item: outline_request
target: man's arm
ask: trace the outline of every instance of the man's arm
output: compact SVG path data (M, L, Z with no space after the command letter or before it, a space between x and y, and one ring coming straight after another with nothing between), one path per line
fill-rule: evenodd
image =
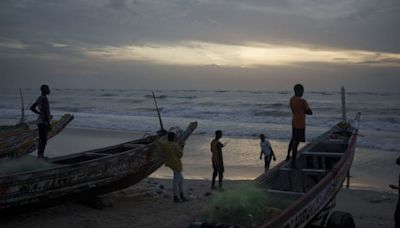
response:
M30 110L35 113L40 115L40 112L35 108L38 106L37 102L35 102L31 105Z
M49 104L47 98L45 98L43 106L45 110L43 110L44 114L44 118L47 124L47 126L51 127L50 126L50 120L51 118L50 113L50 109ZM50 128L49 130L51 130Z
M396 190L399 190L399 186L398 186L391 184L390 183L389 187Z
M273 150L272 147L270 147L271 153L274 161L276 161L276 158Z

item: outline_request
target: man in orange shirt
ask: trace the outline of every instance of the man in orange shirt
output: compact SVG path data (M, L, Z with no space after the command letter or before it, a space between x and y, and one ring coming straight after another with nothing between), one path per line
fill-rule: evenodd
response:
M294 87L294 91L295 95L290 99L290 106L292 113L292 136L289 145L286 160L290 160L290 153L292 150L292 158L291 167L296 169L296 158L298 146L300 142L305 142L305 114L312 115L312 111L309 106L306 100L302 98L304 91L304 87L300 84L296 84Z

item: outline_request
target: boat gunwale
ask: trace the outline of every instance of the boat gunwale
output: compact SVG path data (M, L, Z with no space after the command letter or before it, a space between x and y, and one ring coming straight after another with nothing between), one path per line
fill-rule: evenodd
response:
M137 152L136 150L143 149L144 147L148 147L156 141L154 140L148 144L138 144L138 147L132 148L127 150L120 153L112 154L106 154L106 153L98 155L104 155L93 159L83 161L70 164L60 164L52 163L61 160L71 158L78 157L87 153L98 150L103 149L103 150L121 147L125 144L134 142L139 140L133 140L127 142L115 145L102 148L94 149L89 150L73 154L52 158L48 160L51 164L56 164L56 166L53 166L35 170L29 170L9 175L5 174L6 175L0 175L0 184L2 179L11 178L18 178L19 176L30 175L37 175L42 172L44 173L50 170L56 172L60 169L70 168L74 168L74 166L78 166L85 165L85 163L89 163L103 159L113 159L116 157L128 154L128 153Z

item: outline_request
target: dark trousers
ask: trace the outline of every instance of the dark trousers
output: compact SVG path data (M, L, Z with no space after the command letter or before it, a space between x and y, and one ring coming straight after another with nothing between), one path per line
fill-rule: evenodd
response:
M44 124L38 124L39 139L38 144L38 157L43 157L44 155L44 151L47 143L48 127Z
M264 155L264 164L265 172L269 170L270 165L272 156L272 154L271 154L267 156Z
M219 188L222 188L223 175L224 169L223 165L213 165L212 183L212 188L216 187L215 186L215 180L218 174L219 180Z
M292 152L292 157L291 166L292 168L296 167L296 161L297 153L299 142L297 139L292 138L289 144L287 155L287 157L286 159L288 160L290 156L290 152Z

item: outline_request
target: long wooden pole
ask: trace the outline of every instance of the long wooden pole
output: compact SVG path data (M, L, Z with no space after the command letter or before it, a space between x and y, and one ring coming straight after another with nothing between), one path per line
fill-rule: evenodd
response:
M158 106L154 92L153 90L152 93L155 104L158 115L159 121L161 127L161 131L163 132L165 131L163 125L161 117Z
M345 90L343 86L341 89L342 110L342 122L345 123L347 122L346 111L346 105L345 94Z
M24 113L24 103L22 94L22 90L20 87L19 92L20 92L21 106L22 104L21 111L21 118L19 124L25 123L24 122L25 118Z

